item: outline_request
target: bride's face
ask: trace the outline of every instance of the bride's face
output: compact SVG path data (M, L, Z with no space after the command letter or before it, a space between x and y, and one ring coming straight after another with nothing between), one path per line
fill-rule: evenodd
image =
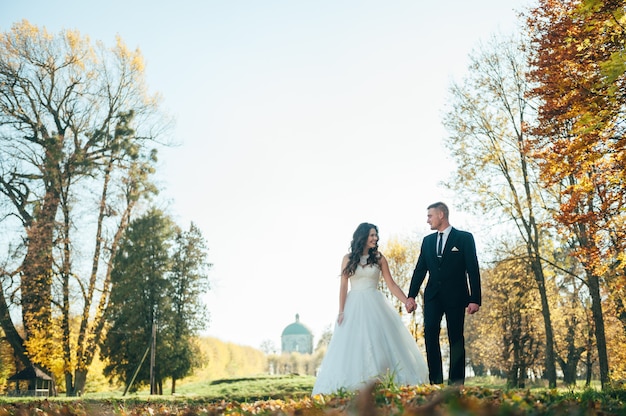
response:
M370 229L369 234L367 239L366 248L365 246L366 251L377 246L378 239L378 235L375 228L371 228L373 229Z

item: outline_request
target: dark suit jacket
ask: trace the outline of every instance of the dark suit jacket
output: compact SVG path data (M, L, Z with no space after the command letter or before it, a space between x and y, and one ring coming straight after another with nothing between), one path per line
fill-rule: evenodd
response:
M428 272L429 278L424 293L425 302L434 299L438 295L446 307L460 306L466 306L470 303L481 304L481 294L480 275L474 238L471 233L452 228L448 236L441 260L436 255L437 232L426 236L423 240L418 260L412 278L408 296L415 298Z

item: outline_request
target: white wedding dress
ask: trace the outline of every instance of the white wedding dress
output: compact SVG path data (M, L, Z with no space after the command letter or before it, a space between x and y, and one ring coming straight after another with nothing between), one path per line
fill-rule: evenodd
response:
M392 381L396 386L421 384L428 382L428 371L426 362L415 341L390 303L378 289L378 283L382 273L378 265L358 266L354 274L350 278L350 287L344 307L344 319L341 325L336 324L326 353L321 364L312 394L329 394L339 390L354 391L363 387L372 380ZM363 265L367 257L363 256L361 260Z

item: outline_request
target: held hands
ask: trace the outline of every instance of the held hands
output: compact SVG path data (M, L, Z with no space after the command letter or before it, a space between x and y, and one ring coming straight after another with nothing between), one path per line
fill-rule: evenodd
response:
M406 302L405 303L405 308L406 306L407 313L411 313L416 309L417 305L414 299L415 298L408 298Z
M467 313L470 315L475 313L479 311L480 306L478 304L474 303L469 303L467 307Z

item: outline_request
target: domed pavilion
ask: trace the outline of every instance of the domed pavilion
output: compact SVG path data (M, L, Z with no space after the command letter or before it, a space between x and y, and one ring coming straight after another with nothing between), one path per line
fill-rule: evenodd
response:
M281 349L283 353L297 352L304 354L311 354L313 351L313 336L311 331L304 325L300 321L299 314L296 314L296 321L286 326L281 335Z

